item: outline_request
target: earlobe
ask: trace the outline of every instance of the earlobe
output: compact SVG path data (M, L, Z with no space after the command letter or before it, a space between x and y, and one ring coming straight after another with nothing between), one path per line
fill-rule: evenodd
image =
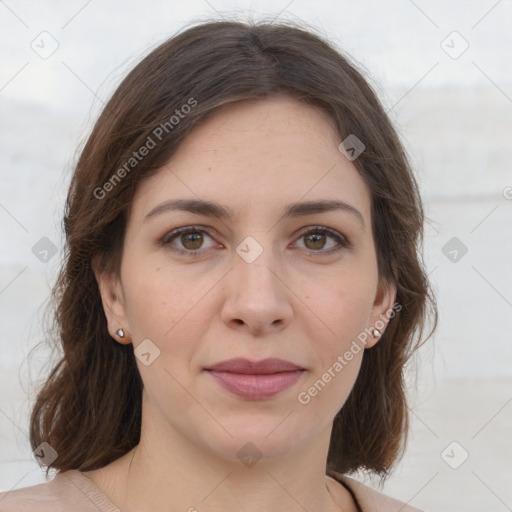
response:
M369 327L372 337L367 343L367 348L370 348L377 344L382 337L389 322L393 315L396 295L396 285L394 281L387 281L380 284L375 298L370 319L370 323Z
M128 325L125 310L123 293L119 277L110 272L100 269L97 261L93 261L93 269L101 296L104 312L107 320L108 330L111 336L120 343L125 344L131 343L130 337L127 335Z

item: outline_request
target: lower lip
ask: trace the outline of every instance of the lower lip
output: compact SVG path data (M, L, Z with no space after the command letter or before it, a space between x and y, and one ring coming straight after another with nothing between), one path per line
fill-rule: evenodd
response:
M298 370L269 374L260 374L256 375L248 374L242 374L227 372L209 371L210 374L226 389L234 394L246 399L259 400L269 398L276 395L292 386L299 380L303 373L303 370Z

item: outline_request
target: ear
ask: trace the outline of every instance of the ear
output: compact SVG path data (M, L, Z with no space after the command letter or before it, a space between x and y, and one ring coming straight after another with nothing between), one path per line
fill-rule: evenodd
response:
M131 343L131 338L129 334L129 326L126 314L124 297L121 284L119 277L115 275L111 272L101 269L97 258L93 258L92 267L97 281L108 326L108 331L113 339L122 344L127 344ZM122 338L116 333L121 328L124 332L124 337Z
M396 282L390 279L380 281L371 311L369 323L369 330L377 329L380 333L378 337L370 336L367 341L366 348L370 348L377 344L382 337L390 319L395 315L393 307L395 303L396 293ZM397 275L396 270L395 273L395 278Z

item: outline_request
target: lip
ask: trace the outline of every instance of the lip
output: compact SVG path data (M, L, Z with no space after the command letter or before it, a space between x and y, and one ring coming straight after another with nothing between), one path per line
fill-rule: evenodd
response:
M260 400L272 397L293 386L300 378L306 370L295 364L281 359L271 358L253 362L242 358L237 358L218 363L205 369L225 389L236 395L246 399Z

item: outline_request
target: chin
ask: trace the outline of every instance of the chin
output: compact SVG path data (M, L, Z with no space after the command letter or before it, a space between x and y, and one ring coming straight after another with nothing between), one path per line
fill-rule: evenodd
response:
M243 463L246 458L250 460L282 457L298 449L302 444L307 443L309 436L314 437L313 427L309 430L303 421L301 425L295 423L290 417L286 418L291 409L287 409L282 415L268 415L264 416L260 414L257 419L254 415L234 417L228 421L225 417L221 423L232 436L231 438L225 431L217 431L214 440L211 436L212 432L203 433L203 443L208 446L208 450L214 453L219 457L231 461L239 461Z

